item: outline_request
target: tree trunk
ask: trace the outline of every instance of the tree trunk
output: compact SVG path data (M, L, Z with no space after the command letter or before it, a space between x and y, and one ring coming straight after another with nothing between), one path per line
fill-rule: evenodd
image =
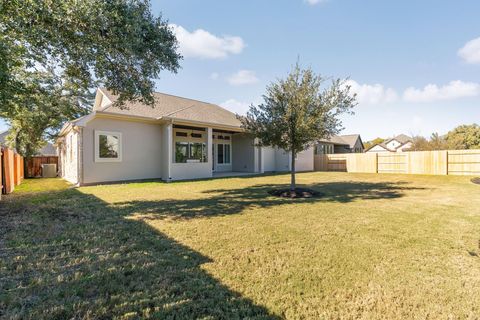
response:
M291 154L292 158L291 159L291 182L290 189L291 191L295 191L296 187L295 176L295 158L296 156L294 152L292 150Z

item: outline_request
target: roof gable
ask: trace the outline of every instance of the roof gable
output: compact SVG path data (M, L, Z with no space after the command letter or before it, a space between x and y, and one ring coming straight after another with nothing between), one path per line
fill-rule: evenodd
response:
M125 103L125 108L121 109L113 104L119 97L101 87L100 91L105 94L112 103L100 110L103 112L113 113L121 115L145 117L155 119L166 118L187 121L210 123L214 124L240 127L241 125L235 114L217 105L209 103L162 93L154 93L154 106L152 107L137 101Z

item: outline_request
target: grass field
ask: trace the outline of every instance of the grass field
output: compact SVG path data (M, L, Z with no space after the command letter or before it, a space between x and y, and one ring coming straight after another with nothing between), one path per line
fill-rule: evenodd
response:
M288 185L289 175L266 176L171 183L151 182L72 188L60 180L28 180L13 194L0 203L0 318L15 319L95 319L99 318L218 319L405 319L476 319L480 317L480 185L475 185L466 177L330 173L299 173L297 182L324 193L322 198L293 200L270 197L266 192L273 187Z

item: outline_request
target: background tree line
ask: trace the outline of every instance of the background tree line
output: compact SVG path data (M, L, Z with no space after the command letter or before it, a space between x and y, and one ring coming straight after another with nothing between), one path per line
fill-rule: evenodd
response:
M440 135L437 133L432 133L430 137L428 138L418 135L412 137L413 143L412 151L422 151L443 150L480 149L480 126L477 124L473 124L469 125L461 125L455 128L444 135ZM377 144L384 142L387 139L377 138L376 139L366 142L364 147L367 149Z

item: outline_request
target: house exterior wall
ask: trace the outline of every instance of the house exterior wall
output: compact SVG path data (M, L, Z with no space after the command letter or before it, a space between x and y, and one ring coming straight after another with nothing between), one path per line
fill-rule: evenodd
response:
M279 172L283 172L291 170L290 169L290 164L291 158L289 153L282 149L280 149L276 148L275 153L276 160L275 163L276 168L275 171Z
M73 184L79 183L79 174L78 169L80 160L78 152L80 139L79 138L79 133L73 130L72 130L66 134L65 137L64 143L60 151L61 165L61 176L66 180Z
M239 172L255 172L255 161L256 157L255 152L256 147L254 145L253 140L249 137L245 135L241 134L234 134L232 137L232 145L233 143L232 152L232 170Z
M367 153L371 153L386 152L390 152L390 151L386 149L379 145L377 145L373 147L367 151Z
M392 140L390 141L386 144L387 148L392 149L390 150L394 150L398 148L401 144L399 141L395 140Z
M212 169L208 162L202 163L172 163L171 172L172 180L180 180L197 179L208 178L212 177Z
M263 171L266 172L272 172L276 171L275 149L271 147L263 147Z
M82 183L86 184L113 181L162 178L162 127L157 124L143 122L96 118L89 122L87 126L83 129L83 179ZM96 162L95 159L95 130L104 131L118 132L122 134L121 142L122 146L122 157L121 161L115 162Z
M402 152L409 149L413 147L413 143L411 142L407 142L396 150L398 152Z
M162 124L161 127L161 153L160 157L161 167L161 179L165 181L171 181L171 169L170 165L171 161L169 160L173 158L173 142L172 140L173 128L172 124Z
M313 171L314 169L314 147L307 148L309 149L303 151L298 154L297 153L296 164L296 171Z
M352 152L357 153L362 153L364 152L364 148L362 144L360 139L357 139L353 147Z

